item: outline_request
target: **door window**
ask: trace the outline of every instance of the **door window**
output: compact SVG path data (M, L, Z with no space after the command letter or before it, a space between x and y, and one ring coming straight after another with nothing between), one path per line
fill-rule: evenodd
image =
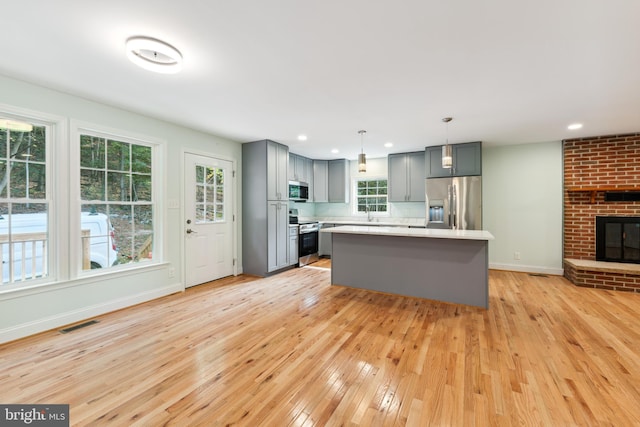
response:
M225 212L224 205L225 196L224 191L225 169L197 164L195 166L195 211L196 223L211 223L224 222L226 217Z

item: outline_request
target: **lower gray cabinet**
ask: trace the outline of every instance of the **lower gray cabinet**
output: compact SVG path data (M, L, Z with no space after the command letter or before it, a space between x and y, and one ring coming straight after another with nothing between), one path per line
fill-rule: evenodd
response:
M288 202L272 201L268 201L267 220L267 269L269 273L289 266L289 243Z
M298 226L289 225L289 265L294 265L298 263L298 257L299 259L298 250L298 236L299 230Z

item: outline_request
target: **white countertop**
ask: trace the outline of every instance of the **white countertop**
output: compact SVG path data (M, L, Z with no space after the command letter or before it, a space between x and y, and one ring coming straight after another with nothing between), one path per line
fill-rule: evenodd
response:
M429 229L401 227L367 226L340 226L331 228L321 229L322 233L331 233L352 234L390 236L414 237L429 238L453 239L472 240L493 240L494 236L490 232L483 230L461 230L439 229Z
M409 226L422 227L426 226L423 220L422 223L418 223L396 222L380 220L377 218L371 221L361 220L362 221L354 220L337 220L333 221L329 220L323 220L318 222L321 224L352 225L359 226L378 226L401 227L407 227Z

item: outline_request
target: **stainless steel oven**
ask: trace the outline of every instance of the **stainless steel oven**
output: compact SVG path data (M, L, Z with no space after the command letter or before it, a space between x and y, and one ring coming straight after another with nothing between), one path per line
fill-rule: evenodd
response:
M319 222L301 222L299 226L298 246L299 258L299 266L307 265L319 260L318 252L319 234Z

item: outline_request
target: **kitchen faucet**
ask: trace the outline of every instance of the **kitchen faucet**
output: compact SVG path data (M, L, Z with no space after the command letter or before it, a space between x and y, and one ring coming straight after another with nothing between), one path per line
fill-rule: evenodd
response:
M368 205L365 207L367 214L367 221L370 222L371 222L372 218L371 217L370 207Z

